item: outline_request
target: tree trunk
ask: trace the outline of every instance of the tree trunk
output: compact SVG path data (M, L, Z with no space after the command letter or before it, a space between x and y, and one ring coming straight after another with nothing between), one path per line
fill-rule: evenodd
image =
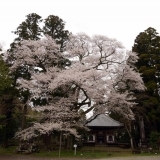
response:
M131 148L134 149L133 137L131 135L130 138Z
M59 156L60 158L61 151L62 139L62 131L60 131L60 137L59 150Z
M72 150L73 146L73 136L72 135L68 135L67 138L67 148L68 150Z
M132 149L134 149L134 143L132 133L132 122L130 120L128 123L128 127L126 124L126 128L130 138L130 144Z
M8 146L8 142L7 133L5 133L5 135L4 139L2 143L2 146L3 148L7 148Z
M142 115L139 119L140 131L140 135L142 143L143 142L145 141L145 136L144 123Z
M11 125L10 127L10 124L12 119L12 115L11 108L7 108L6 112L5 113L6 118L5 121L5 130L3 131L4 133L4 138L2 144L3 147L6 148L8 147L8 142L10 130ZM9 129L9 133L8 131Z
M51 151L52 150L51 143L51 135L45 134L47 135L42 135L43 141L45 148L47 151Z
M25 104L23 108L22 121L22 130L26 128L26 121L27 109L27 105Z

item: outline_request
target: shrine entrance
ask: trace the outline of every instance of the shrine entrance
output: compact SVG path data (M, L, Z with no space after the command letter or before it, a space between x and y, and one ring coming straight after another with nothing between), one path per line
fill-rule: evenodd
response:
M104 143L105 143L105 136L103 135L97 135L97 143L101 143L99 144Z

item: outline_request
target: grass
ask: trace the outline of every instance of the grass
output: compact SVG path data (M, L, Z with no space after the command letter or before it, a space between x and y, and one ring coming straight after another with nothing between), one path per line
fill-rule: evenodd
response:
M16 147L15 146L11 146L7 148L0 147L0 154L3 155L11 155L16 153L14 151Z
M61 153L61 157L69 157L69 158L73 157L76 158L74 157L81 158L100 158L120 156L124 157L125 156L133 156L132 151L131 149L126 149L115 147L81 147L83 148L78 148L76 152L76 154L75 156L74 149L72 150L62 150ZM50 152L46 152L42 151L39 153L34 153L34 155L44 157L42 156L46 157L44 156L51 157L58 157L59 155L59 154L58 150L54 150Z
M81 151L77 151L75 156L74 151L63 151L65 150L61 151L61 157L65 157L69 158L73 157L72 158L78 157L76 158L94 158L92 157L97 158L102 158L110 156L112 154L105 152L107 153L103 152L86 152L82 153ZM58 151L51 151L53 152L46 153L40 152L42 153L36 153L33 155L42 156L53 157L57 157L59 156Z
M102 151L94 150L90 151L84 150L86 151L82 150L78 150L76 153L76 155L74 155L74 151L73 150L71 151L62 150L61 152L61 156L59 157L66 158L73 158L77 157L75 158L90 159L97 158L97 159L101 158L114 157L126 157L133 156L131 157L135 156L133 157L140 156L146 156L155 155L150 153L136 154L131 154L133 153L127 150L128 151L108 151L110 152L103 150L104 151L100 150ZM50 152L46 152L34 153L35 156L46 157L58 157L58 151L52 151Z
M136 157L137 155L140 156L144 156L154 155L149 153L140 154L132 154L132 150L130 149L125 149L113 147L82 147L84 148L77 149L76 155L75 156L74 150L63 150L61 151L61 155L60 157L67 158L77 158L88 159L99 158L116 157L121 157L134 156ZM59 157L59 152L57 151L59 150L56 150L48 152L46 151L41 151L38 153L34 153L31 155L38 157ZM0 154L3 155L15 155L16 153L14 151L16 147L11 147L7 148L0 148Z

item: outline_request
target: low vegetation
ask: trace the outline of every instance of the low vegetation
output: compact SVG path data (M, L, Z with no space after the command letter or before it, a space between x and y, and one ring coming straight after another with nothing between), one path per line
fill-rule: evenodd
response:
M160 155L160 153L154 154L156 153L148 153L134 154L132 153L132 149L126 149L115 147L85 147L81 148L78 148L76 152L76 155L74 149L72 150L62 150L61 153L60 157L71 158L84 158L82 159L91 158L95 158L100 159L98 158L115 157L120 157L135 156L136 158L137 154L139 156L147 156ZM58 150L54 150L49 152L43 151L39 151L41 152L30 154L36 157L53 157L57 158L59 157L59 153ZM16 147L14 146L15 147L11 146L13 147L4 148L0 148L0 155L9 155L9 156L13 155L13 156L18 154L15 151ZM24 153L21 154L25 155Z

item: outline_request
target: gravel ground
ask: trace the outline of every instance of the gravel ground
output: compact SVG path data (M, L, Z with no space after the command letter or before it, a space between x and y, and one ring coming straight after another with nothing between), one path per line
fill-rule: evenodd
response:
M118 157L114 158L116 157L109 158L99 159L102 160L160 160L160 156L135 156L133 157Z
M17 155L13 156L12 154L12 156L0 155L0 160L85 160L81 158L48 158L40 157L36 157L29 155ZM160 155L157 155L153 156L141 156L125 157L113 157L109 158L97 159L91 159L94 160L160 160Z

